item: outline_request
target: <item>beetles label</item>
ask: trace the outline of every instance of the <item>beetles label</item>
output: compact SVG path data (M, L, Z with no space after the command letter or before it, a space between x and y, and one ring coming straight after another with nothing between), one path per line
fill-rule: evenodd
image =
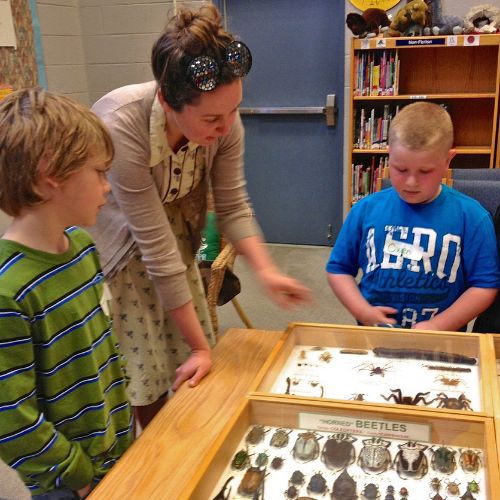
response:
M390 438L405 440L422 441L429 442L431 426L427 424L424 424L383 419L369 419L301 412L298 419L299 427L305 429L336 433L345 433L353 435L360 435Z

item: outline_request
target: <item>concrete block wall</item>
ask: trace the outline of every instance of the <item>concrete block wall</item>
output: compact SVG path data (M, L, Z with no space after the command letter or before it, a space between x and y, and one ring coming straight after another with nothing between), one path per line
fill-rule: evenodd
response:
M87 73L80 22L80 15L79 0L37 0L37 9L39 18L48 90L62 93L84 104L89 104L89 99Z

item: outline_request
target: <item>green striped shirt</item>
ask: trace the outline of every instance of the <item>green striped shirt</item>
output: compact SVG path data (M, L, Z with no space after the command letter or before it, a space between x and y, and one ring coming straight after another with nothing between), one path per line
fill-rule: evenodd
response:
M37 251L8 240L0 240L0 457L19 472L32 494L40 494L58 487L66 487L76 490L101 477L125 451L132 441L131 409L126 396L124 373L109 319L100 307L103 277L94 243L84 230L70 227L66 232L70 242L69 250L61 255Z

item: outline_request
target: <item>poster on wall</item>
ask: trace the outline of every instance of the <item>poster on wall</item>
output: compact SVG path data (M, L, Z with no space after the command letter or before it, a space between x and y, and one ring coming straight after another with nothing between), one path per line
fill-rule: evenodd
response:
M0 0L0 46L5 47L12 47L17 48L17 44L16 39L12 14L10 0Z
M381 9L386 11L398 4L402 0L350 0L350 3L359 9L363 11L369 8L376 8Z

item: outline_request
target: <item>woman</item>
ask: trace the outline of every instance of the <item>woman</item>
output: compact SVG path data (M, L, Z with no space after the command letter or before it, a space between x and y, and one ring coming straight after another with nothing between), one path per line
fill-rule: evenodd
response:
M237 111L242 99L242 79L251 68L251 55L248 48L223 29L219 12L213 5L205 5L198 11L182 10L170 20L152 49L152 65L155 81L121 88L113 91L98 101L92 108L106 123L112 135L116 153L109 177L113 190L93 231L113 299L113 319L127 363L127 371L130 378L129 394L141 427L146 426L164 403L169 386L175 391L186 380L193 387L207 374L211 366L210 348L214 342L202 284L194 259L201 229L205 221L207 188L210 183L221 231L248 260L264 289L279 304L288 307L308 300L309 291L293 279L280 273L268 255L248 201L243 173L243 128Z

